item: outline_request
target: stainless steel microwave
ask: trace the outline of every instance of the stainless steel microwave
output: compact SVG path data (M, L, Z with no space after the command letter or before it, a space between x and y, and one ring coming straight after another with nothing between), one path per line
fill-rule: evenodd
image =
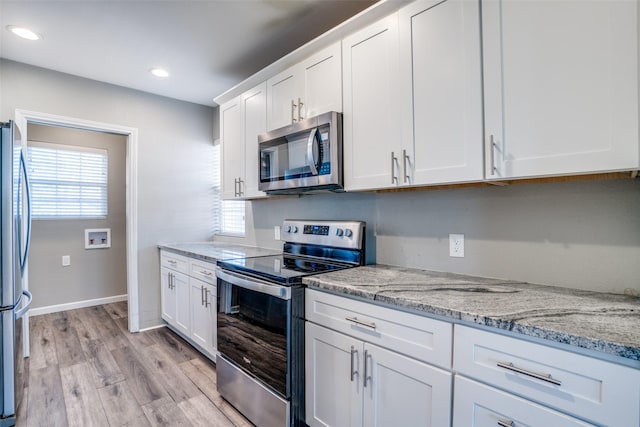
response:
M258 136L259 154L259 189L270 194L295 194L318 190L343 191L342 155L342 114L337 112L328 112Z

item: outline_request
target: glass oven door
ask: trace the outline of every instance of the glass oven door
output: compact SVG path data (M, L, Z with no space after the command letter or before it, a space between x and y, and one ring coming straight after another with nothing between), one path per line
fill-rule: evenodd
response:
M217 343L219 352L237 365L287 399L290 393L287 387L288 339L290 335L291 289L267 282L219 269L217 270L218 286Z

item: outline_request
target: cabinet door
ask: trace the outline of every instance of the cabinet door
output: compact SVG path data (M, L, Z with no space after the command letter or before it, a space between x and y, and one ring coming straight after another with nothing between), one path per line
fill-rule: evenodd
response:
M363 378L366 385L364 389L364 426L430 426L437 427L450 425L452 379L450 373L402 355L365 343Z
M244 136L244 150L245 160L244 174L242 186L243 197L252 198L264 196L267 194L258 190L259 178L259 157L257 137L260 134L266 132L266 118L267 114L266 93L266 81L242 95L243 120Z
M300 108L300 117L307 118L331 111L342 112L342 70L341 43L337 42L314 55L304 61L302 61L299 68L303 85L301 100L303 104Z
M232 199L238 196L238 180L244 176L244 145L242 119L242 107L240 97L220 106L221 141L222 147L222 173L221 177L222 183L222 199Z
M362 426L362 384L361 366L363 354L363 343L347 336L305 321L305 375L306 423L310 426Z
M479 0L420 0L400 10L401 79L403 122L403 150L401 183L420 185L458 182L479 181L483 179L482 112L482 100L480 22Z
M197 279L189 278L191 292L190 299L190 319L191 329L190 336L193 341L205 350L210 351L212 346L212 337L211 310L207 302L208 294L210 285Z
M271 78L267 82L267 125L268 131L289 125L298 120L298 112L297 99L300 95L300 81L299 74L296 73L297 65Z
M639 166L638 121L638 39L637 35L638 1L542 1L486 0L482 7L486 158L488 178L543 176L634 169Z
M182 273L173 272L173 279L172 279L175 295L176 302L175 325L179 330L187 336L190 334L190 289L188 276Z
M392 187L398 185L400 177L400 116L397 102L399 90L398 15L394 14L368 27L349 36L343 40L343 93L344 111L343 122L344 144L344 177L346 190L353 190Z
M165 267L161 267L161 302L162 318L170 324L175 326L176 322L176 294L175 289L172 284L172 274L176 273Z
M508 426L542 426L565 427L585 427L594 425L579 420L526 400L465 378L456 374L455 383L455 389L453 423L453 427L485 427Z

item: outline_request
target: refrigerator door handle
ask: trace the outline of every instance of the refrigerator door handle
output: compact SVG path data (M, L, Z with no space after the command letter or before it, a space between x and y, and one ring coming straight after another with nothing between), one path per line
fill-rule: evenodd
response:
M16 320L22 317L29 309L33 298L31 293L27 290L22 290L22 294L28 298L28 302L21 308L20 309L15 311L15 318Z
M24 256L20 253L20 263L21 271L23 272L27 262L30 245L31 235L31 204L30 185L26 166L26 162L24 158L22 151L20 155L21 168L24 175L25 183L26 196L27 206L27 231L25 248L24 252Z

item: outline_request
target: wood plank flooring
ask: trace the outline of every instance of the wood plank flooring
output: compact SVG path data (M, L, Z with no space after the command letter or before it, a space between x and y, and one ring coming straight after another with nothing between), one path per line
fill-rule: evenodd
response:
M28 379L16 426L20 427L65 426L195 426L250 427L251 423L222 398L217 391L215 365L169 329L164 328L133 334L127 331L127 304L123 302L30 317L30 357L28 361Z

